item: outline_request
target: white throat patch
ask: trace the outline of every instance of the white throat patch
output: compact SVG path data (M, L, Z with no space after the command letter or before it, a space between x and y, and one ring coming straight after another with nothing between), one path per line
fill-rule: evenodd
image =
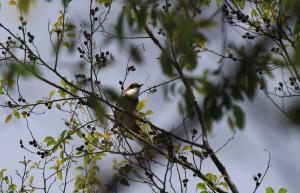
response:
M126 94L127 95L134 98L138 98L140 90L140 88L133 88L131 89L130 89L125 92Z

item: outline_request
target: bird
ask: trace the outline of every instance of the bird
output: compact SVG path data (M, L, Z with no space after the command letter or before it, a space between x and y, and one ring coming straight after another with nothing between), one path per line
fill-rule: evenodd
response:
M117 109L115 112L115 119L117 123L119 130L116 132L121 139L125 139L123 137L131 139L135 141L140 147L141 145L141 152L143 157L148 160L154 158L155 154L152 147L150 146L142 140L141 140L135 136L132 136L129 132L125 132L129 130L130 130L141 137L143 137L143 133L140 127L137 125L135 116L136 117L137 115L136 108L139 101L140 89L143 85L144 84L132 83L124 90L116 104L118 108L123 110L127 112L128 113L125 113Z
M127 130L125 129L129 129L132 131L137 134L141 131L140 127L136 124L136 117L135 119L136 113L136 108L139 101L140 88L144 85L142 84L136 83L132 83L123 91L120 97L117 102L116 106L120 109L121 109L126 112L119 111L121 110L116 109L115 114L115 121L116 121L121 133L122 133Z

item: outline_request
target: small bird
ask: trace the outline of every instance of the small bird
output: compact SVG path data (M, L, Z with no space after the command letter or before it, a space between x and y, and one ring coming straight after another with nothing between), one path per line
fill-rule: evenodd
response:
M140 128L136 123L136 119L134 118L136 115L136 108L139 101L138 97L140 93L140 89L143 84L133 83L132 82L123 92L117 103L117 107L127 112L127 113L121 112L123 111L117 110L115 112L115 119L117 122L119 129L122 125L124 126L132 131L139 134ZM122 132L125 129L121 129Z

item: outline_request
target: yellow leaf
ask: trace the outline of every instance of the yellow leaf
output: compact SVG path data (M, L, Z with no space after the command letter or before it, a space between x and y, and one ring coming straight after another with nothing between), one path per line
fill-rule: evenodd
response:
M16 1L14 0L10 0L9 3L9 5L13 6L16 5Z
M8 123L12 118L12 114L10 114L6 117L5 122L6 123Z
M30 169L39 168L39 164L35 162L31 165Z
M142 110L146 105L147 104L147 100L140 100L138 103L136 108L138 112L139 111Z
M51 90L49 95L50 99L53 95L54 97L55 91L54 90Z
M63 162L63 160L59 159L55 161L57 162L56 163L59 168L62 164Z
M106 131L103 133L103 135L104 139L108 140L110 137L110 133Z
M62 26L64 17L64 14L62 14L62 16L61 14L54 25L54 29L57 30Z
M62 180L62 172L61 171L57 171L57 178L60 180Z
M30 183L31 187L34 179L34 176L30 176L29 181L29 185Z

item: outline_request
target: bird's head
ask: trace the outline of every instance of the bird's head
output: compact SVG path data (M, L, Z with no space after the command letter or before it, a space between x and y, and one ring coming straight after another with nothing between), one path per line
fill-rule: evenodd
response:
M134 98L138 98L140 91L140 89L143 84L133 83L129 85L124 91L122 95L124 96L124 95Z

